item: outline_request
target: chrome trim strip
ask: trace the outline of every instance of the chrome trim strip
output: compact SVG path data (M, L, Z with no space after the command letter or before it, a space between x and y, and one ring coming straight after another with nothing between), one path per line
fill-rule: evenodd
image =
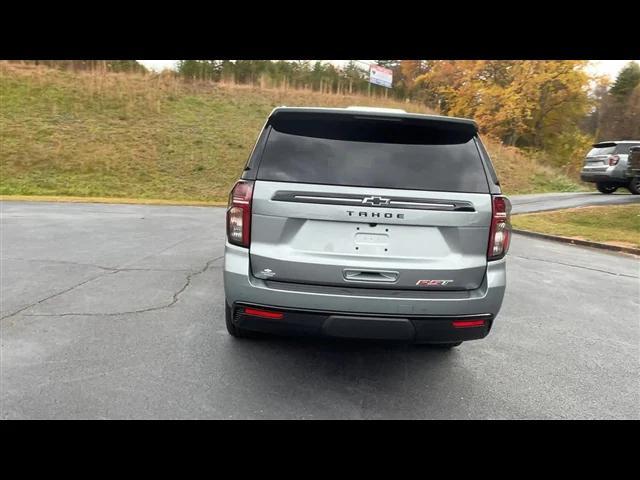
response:
M348 202L363 203L360 199L355 198L337 197L316 196L298 195L294 195L294 198L298 199L313 200L318 200L322 201L327 200L333 200L344 201Z
M402 205L417 206L436 207L436 208L440 207L444 207L452 209L455 208L455 204L439 203L435 203L415 202L411 202L391 200L389 204L396 205Z
M361 206L367 208L398 208L424 210L439 210L472 212L476 211L472 202L464 200L447 200L427 199L400 197L387 197L383 198L389 202L385 204L379 204L363 203L365 199L374 198L370 195L352 194L327 194L315 192L276 191L271 198L272 201L297 202L304 203L315 203L337 205Z

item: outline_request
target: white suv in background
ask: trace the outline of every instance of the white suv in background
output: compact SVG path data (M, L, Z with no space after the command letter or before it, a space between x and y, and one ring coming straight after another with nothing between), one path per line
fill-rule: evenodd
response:
M608 194L615 192L620 187L627 188L632 194L640 194L640 178L636 175L629 175L627 165L629 155L631 147L640 147L640 140L634 141L613 141L596 143L586 156L581 174L581 180L586 182L595 183L597 188L601 193Z

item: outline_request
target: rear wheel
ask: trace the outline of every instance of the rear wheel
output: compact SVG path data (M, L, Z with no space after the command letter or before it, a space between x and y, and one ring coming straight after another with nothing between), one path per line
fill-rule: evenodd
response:
M618 187L616 185L605 183L597 183L596 186L598 190L599 191L604 194L610 194L616 191Z
M627 187L629 191L633 194L637 195L640 194L640 177L635 177L630 180L630 181Z

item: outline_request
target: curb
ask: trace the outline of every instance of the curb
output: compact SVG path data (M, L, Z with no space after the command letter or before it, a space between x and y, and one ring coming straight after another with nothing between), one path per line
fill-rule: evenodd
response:
M609 244L595 242L591 241L575 239L571 238L546 234L526 230L512 229L513 233L519 234L536 238L551 240L571 244L596 248L619 252L629 253L636 255L640 255L640 248L617 246Z

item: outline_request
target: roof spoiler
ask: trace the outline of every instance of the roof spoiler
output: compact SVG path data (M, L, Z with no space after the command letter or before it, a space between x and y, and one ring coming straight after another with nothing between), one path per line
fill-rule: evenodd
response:
M281 133L337 140L388 143L421 144L456 144L469 142L477 133L477 125L472 122L453 121L445 117L418 115L354 111L341 111L324 110L320 111L300 110L279 110L269 117L268 123L272 128Z
M359 107L334 109L330 108L304 107L277 107L271 113L267 123L273 125L285 119L328 119L333 117L334 119L347 118L369 120L400 122L410 125L430 125L437 128L463 132L471 136L478 133L478 127L475 121L468 119L436 115L416 114L398 111L394 109L372 109L365 111Z

